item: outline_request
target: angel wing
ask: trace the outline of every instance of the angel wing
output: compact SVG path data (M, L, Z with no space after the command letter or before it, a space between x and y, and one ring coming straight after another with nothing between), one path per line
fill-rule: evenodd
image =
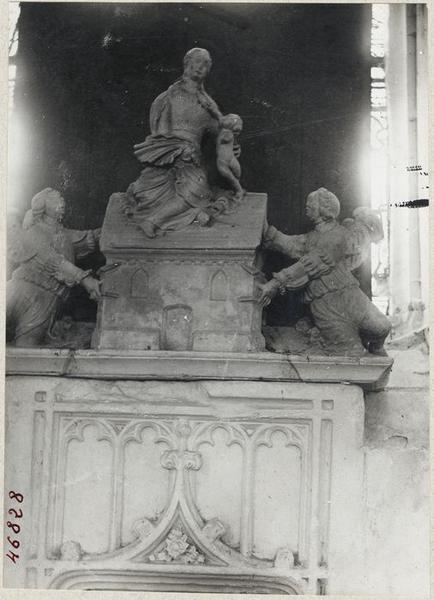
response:
M349 269L354 270L364 262L369 255L371 243L379 243L384 237L384 233L381 218L376 212L366 207L359 207L353 211L353 218L347 218L341 223L347 230L347 241L346 258Z

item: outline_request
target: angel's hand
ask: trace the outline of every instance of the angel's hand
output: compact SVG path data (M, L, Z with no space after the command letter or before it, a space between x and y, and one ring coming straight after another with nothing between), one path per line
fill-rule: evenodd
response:
M277 293L279 289L280 285L278 281L273 279L265 284L258 284L258 286L260 293L258 297L257 302L264 307L268 306Z

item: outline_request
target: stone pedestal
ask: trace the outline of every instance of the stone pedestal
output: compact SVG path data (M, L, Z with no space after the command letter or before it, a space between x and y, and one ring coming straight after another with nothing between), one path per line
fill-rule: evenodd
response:
M211 227L200 227L196 222L185 229L168 233L164 236L150 239L121 212L122 194L114 194L111 198L106 212L101 241L101 249L108 261L103 277L103 299L99 304L96 330L92 346L99 349L226 351L246 352L264 350L264 341L261 331L262 308L251 300L260 274L256 267L257 249L260 243L266 211L266 194L248 194L236 212L218 217Z
M85 351L13 350L8 353L6 405L7 419L5 489L20 492L24 498L19 540L24 551L16 565L5 558L4 585L11 587L207 592L259 592L279 594L342 593L351 574L362 569L363 454L362 443L364 413L362 388L354 382L372 386L383 379L392 362L382 358L361 360L290 357L264 354L245 354ZM346 386L338 382L338 372L345 373ZM6 493L6 509L16 506Z

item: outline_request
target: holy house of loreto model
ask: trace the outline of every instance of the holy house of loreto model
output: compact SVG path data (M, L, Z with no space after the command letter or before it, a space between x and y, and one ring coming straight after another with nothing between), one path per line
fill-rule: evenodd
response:
M195 47L185 54L183 75L155 99L150 108L150 135L133 148L142 170L125 191L111 195L101 230L70 230L63 226L64 200L58 191L45 188L34 197L23 224L15 223L9 240L16 269L7 285L7 423L21 423L19 440L9 433L7 439L6 508L24 510L17 560L4 559L7 586L42 588L294 594L338 593L358 559L353 540L361 529L363 485L363 389L382 389L392 364L382 346L391 326L363 292L353 274L383 234L380 219L365 207L341 223L339 198L323 186L309 193L305 212L312 225L310 232L290 237L267 223L267 194L242 189L242 118L233 112L226 116L204 88L212 62L208 50ZM263 327L262 310L279 295L296 291L311 308L312 321L305 335L306 347L301 354L270 352ZM58 333L64 295L75 285L82 286L99 305L90 348L58 347ZM97 275L78 267L75 262L98 244L107 261ZM262 271L264 256L271 249L287 257L287 266L267 280ZM211 180L202 145L204 134L215 140L212 166L218 175Z

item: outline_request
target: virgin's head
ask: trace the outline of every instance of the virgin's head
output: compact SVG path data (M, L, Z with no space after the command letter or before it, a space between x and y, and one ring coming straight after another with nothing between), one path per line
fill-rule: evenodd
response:
M212 62L209 52L206 49L198 48L191 49L185 54L183 62L184 66L184 75L190 79L199 83L203 82L207 76L211 68Z
M23 226L26 229L47 217L52 220L57 222L61 222L65 214L65 202L60 192L51 188L46 188L35 195L31 201L31 209L26 214L24 219Z

